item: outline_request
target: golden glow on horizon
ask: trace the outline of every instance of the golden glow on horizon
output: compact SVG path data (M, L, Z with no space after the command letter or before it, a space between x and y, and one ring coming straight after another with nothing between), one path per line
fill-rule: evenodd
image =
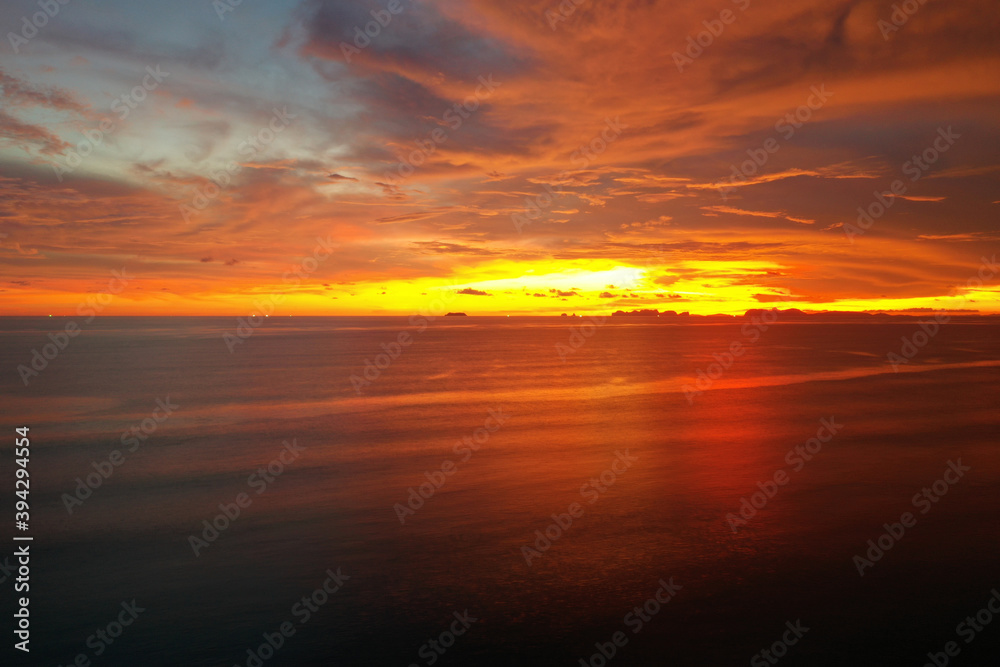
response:
M17 308L8 295L0 295L0 303L6 314L17 315L155 315L247 315L255 311L266 312L272 304L276 315L401 315L438 310L461 311L473 315L511 315L606 314L615 310L658 309L703 315L720 314L738 315L755 308L870 311L926 308L948 310L977 310L983 313L1000 313L1000 287L969 288L955 296L864 299L834 299L822 302L802 300L768 284L788 271L789 267L770 261L680 261L673 265L628 266L612 260L520 263L500 260L461 270L449 279L425 277L343 285L306 284L291 286L281 283L248 287L247 291L188 293L183 296L164 291L159 283L141 283L110 298L91 292L35 292L31 308Z

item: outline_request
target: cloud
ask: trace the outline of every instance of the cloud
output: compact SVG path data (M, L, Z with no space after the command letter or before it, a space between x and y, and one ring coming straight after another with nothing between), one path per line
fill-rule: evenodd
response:
M493 296L485 291L477 290L470 288L465 288L456 292L458 294L468 295L485 296Z
M800 296L794 296L786 294L765 294L751 294L752 298L759 302L769 303L772 302L808 302L813 300L806 297Z
M458 244L438 242L414 242L410 245L416 246L420 252L428 254L454 254L459 255L492 256L499 253L485 249Z
M48 130L42 127L25 123L11 116L4 111L0 109L0 138L26 150L26 146L33 146L42 154L51 156L62 153L69 148L69 144L63 141L57 136Z
M45 86L34 84L24 79L7 73L4 69L0 68L0 88L3 94L5 105L9 107L38 107L60 111L66 111L85 116L89 114L89 107L81 102L74 93L54 86Z
M909 201L920 202L940 202L946 200L946 197L942 196L927 196L905 195L896 195L889 192L889 196Z
M967 233L943 234L922 234L917 237L918 240L927 241L940 241L961 242L984 241L1000 241L1000 232L996 233L982 232L965 232Z
M813 224L817 221L788 216L785 212L755 211L740 209L728 206L716 205L711 206L703 206L702 210L721 213L725 213L742 216L749 216L771 218L779 218L803 224Z
M372 12L385 11L384 3L371 0L344 2L340 0L307 0L298 11L307 37L300 47L302 56L324 59L344 64L363 73L392 72L416 81L441 76L472 82L480 75L492 72L498 74L524 70L529 65L524 55L482 29L475 27L445 13L446 8L423 3L403 2L403 11L391 16L391 21L381 28L375 38L363 39L357 37L373 19ZM344 50L342 44L351 45L351 49Z

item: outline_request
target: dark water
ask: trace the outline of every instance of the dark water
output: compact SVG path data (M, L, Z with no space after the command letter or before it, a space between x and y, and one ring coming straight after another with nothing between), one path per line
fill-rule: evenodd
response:
M4 647L9 664L70 665L81 652L96 665L247 665L248 654L287 621L294 632L263 665L401 665L531 665L604 664L591 656L619 630L627 640L608 665L746 665L785 634L787 621L810 628L780 660L781 665L921 665L952 640L961 650L953 665L992 665L1000 651L1000 616L967 643L955 626L984 607L1000 582L1000 454L997 447L1000 326L949 323L897 374L885 360L917 324L776 324L753 341L739 325L673 326L646 320L611 321L583 338L570 337L581 321L540 318L442 318L422 332L402 318L272 318L230 353L221 336L236 329L233 318L104 318L90 323L26 388L16 370L67 321L56 318L1 319L4 511L12 518L14 426L31 427L31 659ZM860 577L853 559L907 511L917 523ZM789 481L735 533L725 518L780 470ZM251 503L196 557L189 539L243 492ZM708 390L689 401L682 389L736 341L746 347ZM125 459L70 515L64 498L117 448ZM413 340L359 395L350 380L402 332ZM910 500L959 460L969 468L925 514ZM844 426L798 471L784 457L831 419ZM575 502L584 512L528 564L522 551ZM158 399L178 405L132 453L121 435L152 415ZM110 645L87 639L116 619L131 600L144 610ZM428 477L445 483L401 524L395 508ZM424 644L446 632L465 610L477 620L440 656ZM676 596L638 625L632 612L673 579ZM339 567L343 585L305 618L301 605ZM258 474L294 440L301 452L267 480ZM4 635L11 644L12 580L4 581Z

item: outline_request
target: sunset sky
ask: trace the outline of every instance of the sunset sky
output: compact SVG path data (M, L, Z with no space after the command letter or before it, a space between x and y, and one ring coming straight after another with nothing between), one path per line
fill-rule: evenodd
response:
M410 314L449 294L449 308L474 314L594 313L633 308L739 314L749 308L795 307L805 310L960 308L1000 313L1000 285L966 286L1000 248L1000 13L995 0L913 2L913 16L895 16L892 1L70 0L40 26L30 24L40 5L20 0L0 6L0 314L70 314L112 284L114 270L129 276L102 315L245 315L270 295L285 295L275 312L282 315ZM858 227L859 206L878 213L865 230Z

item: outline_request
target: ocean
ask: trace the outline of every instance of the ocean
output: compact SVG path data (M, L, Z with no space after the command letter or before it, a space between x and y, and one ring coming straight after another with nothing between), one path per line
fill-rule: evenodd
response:
M11 628L15 597L30 595L31 657L11 650L16 664L137 666L386 665L915 665L992 665L1000 650L1000 619L983 613L1000 584L1000 453L998 449L1000 324L968 318L921 331L915 318L884 323L792 321L747 327L744 320L681 323L650 318L537 318L275 317L239 330L236 318L97 318L74 337L59 338L70 318L1 318L4 512L14 510L15 427L30 427L30 537L3 551L4 616ZM14 593L15 548L30 543L30 592Z

